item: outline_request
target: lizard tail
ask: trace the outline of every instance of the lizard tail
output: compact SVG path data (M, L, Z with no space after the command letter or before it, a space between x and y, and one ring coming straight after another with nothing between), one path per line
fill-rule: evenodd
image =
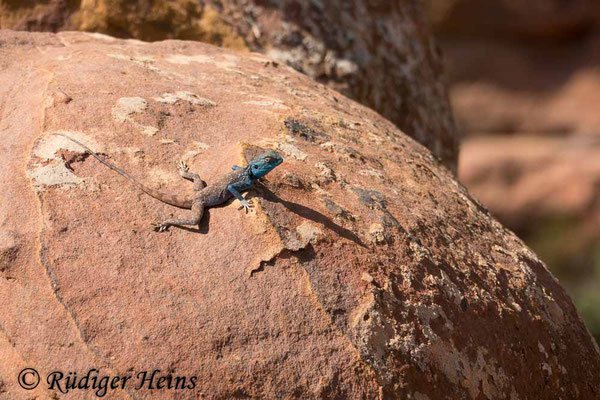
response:
M179 196L166 194L146 186L137 181L134 177L105 160L92 150L91 149L75 139L61 133L54 133L57 135L63 136L87 150L93 157L112 170L118 173L130 181L141 190L152 197L160 201L173 206L186 209L191 209L192 205L192 199L185 199Z

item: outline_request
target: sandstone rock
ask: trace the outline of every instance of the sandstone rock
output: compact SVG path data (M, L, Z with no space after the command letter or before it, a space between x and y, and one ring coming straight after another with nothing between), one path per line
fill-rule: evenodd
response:
M429 152L376 113L297 72L257 54L234 53L203 44L178 41L147 43L82 33L37 34L3 31L0 35L0 131L6 139L0 142L0 214L2 261L0 298L3 305L0 344L2 395L12 399L53 396L43 384L27 393L16 384L17 372L29 365L44 375L56 370L84 372L94 367L114 376L156 369L179 376L199 376L195 389L160 392L161 398L386 398L446 399L565 398L592 399L598 398L600 354L567 295L536 255L488 214ZM173 229L163 235L150 230L150 222L181 212L139 193L128 182L53 133L67 131L140 179L165 191L191 192L190 184L178 178L173 163L188 153L188 165L209 182L264 148L279 149L287 160L250 194L258 208L248 215L238 211L235 202L210 210L198 230ZM156 391L112 390L111 398L156 398ZM81 391L72 391L64 398L82 398Z
M198 40L235 49L248 49L266 54L281 63L285 63L374 109L393 122L402 130L426 146L450 168L455 170L458 152L458 135L441 76L441 57L431 38L420 7L414 2L388 2L361 0L299 2L295 0L257 1L250 2L235 0L199 2L195 0L158 1L140 0L86 0L79 2L54 0L43 6L34 2L8 2L0 11L0 28L36 30L53 30L76 29L150 41L173 38Z

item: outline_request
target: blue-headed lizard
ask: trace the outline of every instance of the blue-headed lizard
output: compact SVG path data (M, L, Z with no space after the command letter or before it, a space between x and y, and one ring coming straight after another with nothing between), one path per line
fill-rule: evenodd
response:
M167 204L184 209L191 209L192 217L188 219L169 219L161 223L153 224L156 231L161 232L172 226L196 225L200 223L206 207L212 207L224 203L232 197L237 198L241 203L239 209L244 208L246 212L253 207L251 200L247 200L242 197L241 193L251 188L256 180L263 177L283 162L283 158L275 151L270 150L256 157L245 167L233 166L233 171L223 176L215 182L208 185L195 173L190 173L187 165L181 160L177 165L180 176L193 182L193 189L195 193L194 197L184 198L180 196L165 194L144 185L127 173L105 160L92 150L80 142L64 134L56 133L58 135L65 137L82 147L103 164L128 179L145 193Z

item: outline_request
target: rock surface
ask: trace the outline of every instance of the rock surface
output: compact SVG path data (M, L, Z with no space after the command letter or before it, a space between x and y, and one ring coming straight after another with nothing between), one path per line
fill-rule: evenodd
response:
M140 0L109 0L79 1L52 0L46 4L9 1L0 7L0 28L27 30L56 30L75 29L149 41L168 39L197 40L236 49L247 49L263 53L304 73L375 110L393 122L402 130L426 146L450 168L455 170L458 156L458 134L441 77L442 69L440 55L432 40L420 6L415 2L389 2L362 0L347 0L299 2L295 0L249 1L232 0L199 2L195 0L158 1Z
M161 398L204 398L493 399L564 398L597 399L599 383L600 354L567 295L537 256L489 215L430 153L381 116L284 65L277 65L258 54L235 53L199 43L176 41L148 43L83 33L37 34L2 31L0 35L0 177L3 185L0 194L0 299L3 305L0 342L0 397L12 399L53 396L43 384L27 393L16 384L16 376L23 367L35 367L43 377L54 369L79 373L98 367L106 374L125 375L156 368L177 376L199 376L194 390L161 391ZM151 231L150 223L173 214L185 214L144 195L74 145L53 133L66 131L141 180L165 191L191 193L190 184L177 176L173 163L182 158L208 182L263 148L279 149L286 161L249 195L258 203L254 213L237 212L237 201L210 210L198 230L173 229L164 235ZM156 398L156 390L111 390L111 398ZM81 391L71 391L63 398L82 398Z

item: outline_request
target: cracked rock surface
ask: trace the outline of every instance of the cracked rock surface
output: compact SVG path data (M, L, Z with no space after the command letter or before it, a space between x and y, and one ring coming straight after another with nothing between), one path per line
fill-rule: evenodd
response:
M598 398L600 355L569 297L535 254L490 216L428 151L381 116L284 65L276 65L260 54L236 53L200 43L177 41L149 43L73 32L55 34L0 32L0 229L0 299L4 307L0 318L0 398L15 399L54 396L42 385L27 393L15 383L20 369L33 366L44 376L55 370L84 372L95 367L110 375L125 375L156 368L176 376L199 376L195 389L163 391L160 398L469 399ZM237 210L237 200L209 210L197 230L176 229L160 234L151 230L151 222L187 212L156 202L57 133L70 134L143 182L166 192L191 193L191 184L178 177L174 163L183 158L208 183L267 148L280 151L286 160L248 195L258 204L250 215ZM155 399L156 391L112 390L109 398ZM72 391L58 398L83 398L82 392Z

